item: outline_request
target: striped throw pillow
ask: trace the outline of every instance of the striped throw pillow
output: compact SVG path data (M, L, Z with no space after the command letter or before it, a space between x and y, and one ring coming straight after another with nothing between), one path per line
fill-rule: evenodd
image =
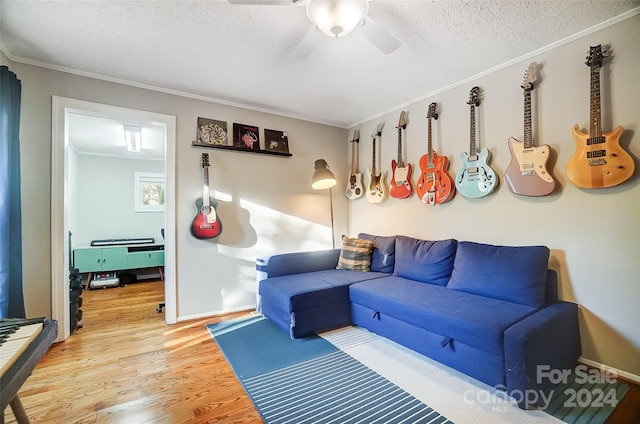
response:
M369 272L371 265L371 257L374 246L373 241L369 240L353 238L349 238L343 235L342 239L343 241L339 260L336 269L344 269L356 271Z

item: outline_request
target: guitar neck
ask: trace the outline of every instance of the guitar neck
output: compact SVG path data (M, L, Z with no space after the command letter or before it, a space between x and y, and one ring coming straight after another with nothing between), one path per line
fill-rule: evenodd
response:
M470 143L469 156L474 158L477 156L476 143L476 137L475 114L475 105L471 103L470 110Z
M356 173L356 145L355 147L356 142L354 141L352 141L352 160L351 175L355 175Z
M210 205L210 199L209 178L208 167L204 166L204 174L203 195L203 207L209 207Z
M378 136L374 136L373 139L372 158L372 171L373 175L376 175L377 174L376 165L376 137Z
M431 166L433 162L432 155L432 120L430 116L428 119L428 157L427 155L428 160L427 163L429 168Z
M402 167L403 166L402 153L402 126L399 126L398 129L398 161L397 159L398 166Z
M601 119L600 74L600 66L594 63L590 67L591 70L590 75L590 135L591 138L598 137L602 137Z
M531 106L531 90L525 90L524 93L524 148L529 149L533 147L532 127Z

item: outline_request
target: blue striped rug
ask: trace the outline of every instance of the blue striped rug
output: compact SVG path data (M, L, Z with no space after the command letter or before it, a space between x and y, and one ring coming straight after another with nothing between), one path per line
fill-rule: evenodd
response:
M265 422L274 423L434 423L550 424L603 424L628 390L627 386L618 382L576 381L580 365L565 384L554 387L554 395L543 410L523 410L506 394L360 327L347 327L323 333L319 336L292 340L287 333L261 315L209 325L208 329L224 354Z
M263 316L248 319L236 320L207 326L265 422L269 424L336 423L415 423L448 424L453 422L325 340L319 337L291 340L288 335Z

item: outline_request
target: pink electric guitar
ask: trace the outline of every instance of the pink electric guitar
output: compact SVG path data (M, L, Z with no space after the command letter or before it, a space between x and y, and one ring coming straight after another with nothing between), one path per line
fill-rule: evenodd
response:
M531 103L531 92L534 88L538 63L532 62L525 73L522 85L524 92L524 142L520 142L513 137L507 140L511 154L511 161L505 172L505 183L513 193L526 196L544 196L553 192L555 188L555 180L546 168L551 148L547 145L534 146L532 134Z
M209 190L209 176L208 172L209 162L209 155L206 153L202 153L202 165L204 173L203 197L195 201L195 205L196 215L192 221L191 230L192 235L199 239L208 239L218 237L222 231L222 225L217 215L216 210L217 202L215 198L210 197Z

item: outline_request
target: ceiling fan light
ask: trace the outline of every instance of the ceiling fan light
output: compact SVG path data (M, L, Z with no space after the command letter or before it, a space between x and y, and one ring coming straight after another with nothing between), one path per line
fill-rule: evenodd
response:
M306 9L308 18L325 34L332 37L341 37L348 34L366 17L369 7L368 0L311 0Z

